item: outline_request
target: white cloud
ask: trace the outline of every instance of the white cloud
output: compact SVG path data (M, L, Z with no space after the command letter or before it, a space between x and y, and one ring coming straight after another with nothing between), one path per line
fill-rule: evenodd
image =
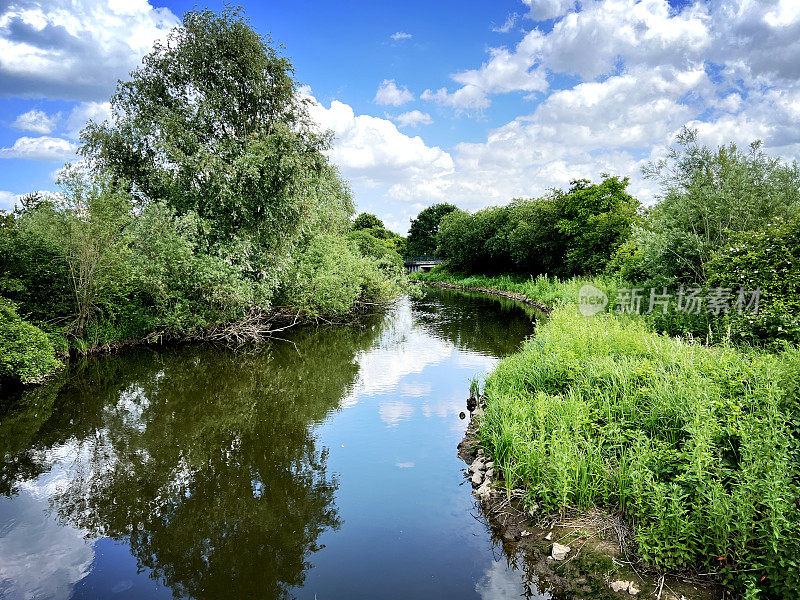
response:
M428 147L419 136L410 137L400 132L395 124L386 119L364 115L356 115L349 105L334 100L328 109L315 101L310 108L310 114L323 128L332 130L335 136L330 154L331 158L341 169L344 175L360 184L369 186L390 185L400 182L435 179L453 171L453 161L449 154L437 147Z
M150 50L155 39L164 39L169 30L178 24L178 19L168 8L155 8L146 0L47 0L18 0L0 3L0 95L91 100L107 98L117 79L123 77L139 64L141 57Z
M0 210L6 210L8 211L13 210L15 203L18 201L19 197L18 195L11 192L5 191L0 190Z
M513 30L519 17L518 13L515 12L508 15L503 25L499 26L492 26L491 31L498 33L507 33Z
M398 41L402 41L407 40L412 38L413 36L406 32L398 31L396 32L390 36L392 40Z
M45 136L37 137L30 137L24 136L16 140L12 147L0 148L0 158L12 158L51 162L63 162L76 157L76 146L66 139Z
M541 20L557 18L565 14L574 8L575 4L575 0L523 0L523 3L530 7L529 17L536 20Z
M12 124L12 127L23 130L43 134L52 133L61 117L60 113L49 115L42 110L33 109L18 116Z
M440 105L455 108L457 113L469 111L473 111L477 113L489 107L491 103L487 96L485 91L474 85L467 85L450 93L445 86L434 92L428 88L419 96L423 100L430 101Z
M375 95L374 102L381 105L400 106L415 99L413 95L405 86L399 88L393 79L386 79L381 82Z
M99 123L111 119L112 115L110 102L82 102L74 107L66 120L67 134L71 139L78 139L80 135L81 130L87 125L90 120Z
M400 127L416 127L420 125L428 125L434 123L430 115L430 114L422 112L418 110L414 110L402 113L391 119Z

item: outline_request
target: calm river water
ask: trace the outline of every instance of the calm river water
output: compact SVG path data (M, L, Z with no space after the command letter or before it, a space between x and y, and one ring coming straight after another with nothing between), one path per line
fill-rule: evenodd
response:
M71 366L57 381L8 400L0 416L0 598L11 599L240 598L367 599L485 599L550 598L536 588L535 577L508 560L479 519L455 449L467 423L460 419L471 377L484 374L532 333L531 314L520 306L500 299L429 289L420 300L404 300L388 314L365 319L361 326L297 330L255 353L204 346L133 350Z

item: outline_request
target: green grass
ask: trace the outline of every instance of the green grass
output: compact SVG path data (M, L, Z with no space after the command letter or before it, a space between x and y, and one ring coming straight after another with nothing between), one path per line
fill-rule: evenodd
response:
M420 281L439 282L468 287L493 289L523 294L532 300L536 300L550 307L565 304L576 304L579 289L586 284L591 284L605 291L612 300L616 297L617 281L612 278L590 278L575 277L565 280L543 275L536 276L507 274L490 276L484 275L464 275L451 272L442 267L437 267L427 273L412 273L410 279Z
M599 506L621 510L634 528L639 555L654 567L718 571L733 589L766 591L764 597L783 597L800 584L798 538L798 395L795 375L800 369L800 353L795 350L780 356L721 347L709 348L653 333L642 318L619 318L607 313L587 319L566 303L558 307L519 353L502 361L486 382L487 408L480 425L481 442L502 466L509 486L526 489L530 499L553 511ZM539 279L517 284L535 292L543 290ZM566 282L559 289L571 290L577 282Z

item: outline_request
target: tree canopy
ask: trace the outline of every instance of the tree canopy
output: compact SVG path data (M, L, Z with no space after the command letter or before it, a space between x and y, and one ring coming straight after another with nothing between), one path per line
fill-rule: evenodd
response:
M439 203L423 209L411 223L407 240L407 249L410 256L435 256L437 249L437 236L442 218L458 209L455 205L446 203Z

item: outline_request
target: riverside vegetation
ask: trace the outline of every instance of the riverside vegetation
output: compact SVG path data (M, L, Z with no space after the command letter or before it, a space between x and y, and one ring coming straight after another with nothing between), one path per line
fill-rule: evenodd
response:
M102 123L91 122L82 133L81 163L62 170L60 194L30 194L10 213L0 214L0 377L34 383L59 367L55 356L71 351L81 353L134 340L207 339L238 342L265 337L286 324L309 319L340 319L356 310L390 301L404 286L397 239L376 222L369 229L351 222L355 210L348 187L323 153L330 143L330 134L319 131L309 116L289 61L253 30L238 10L188 12L165 44L158 44L111 98L112 118Z
M516 292L554 308L518 353L506 358L484 382L486 408L479 418L479 443L502 469L506 488L524 490L527 504L563 515L598 507L619 512L631 528L640 563L661 572L686 571L714 576L732 596L751 598L794 598L800 586L800 303L800 178L797 167L766 157L755 143L747 153L731 145L714 150L699 145L693 132L684 131L669 159L646 170L664 186L660 202L644 211L624 192L626 181L608 177L598 186L579 181L568 191L469 214L458 210L441 219L437 250L447 263L415 279ZM677 288L684 286L762 289L758 313L689 314L657 308L652 314L616 314L612 309L622 288ZM609 296L608 309L593 317L582 317L577 309L578 290L587 283Z

